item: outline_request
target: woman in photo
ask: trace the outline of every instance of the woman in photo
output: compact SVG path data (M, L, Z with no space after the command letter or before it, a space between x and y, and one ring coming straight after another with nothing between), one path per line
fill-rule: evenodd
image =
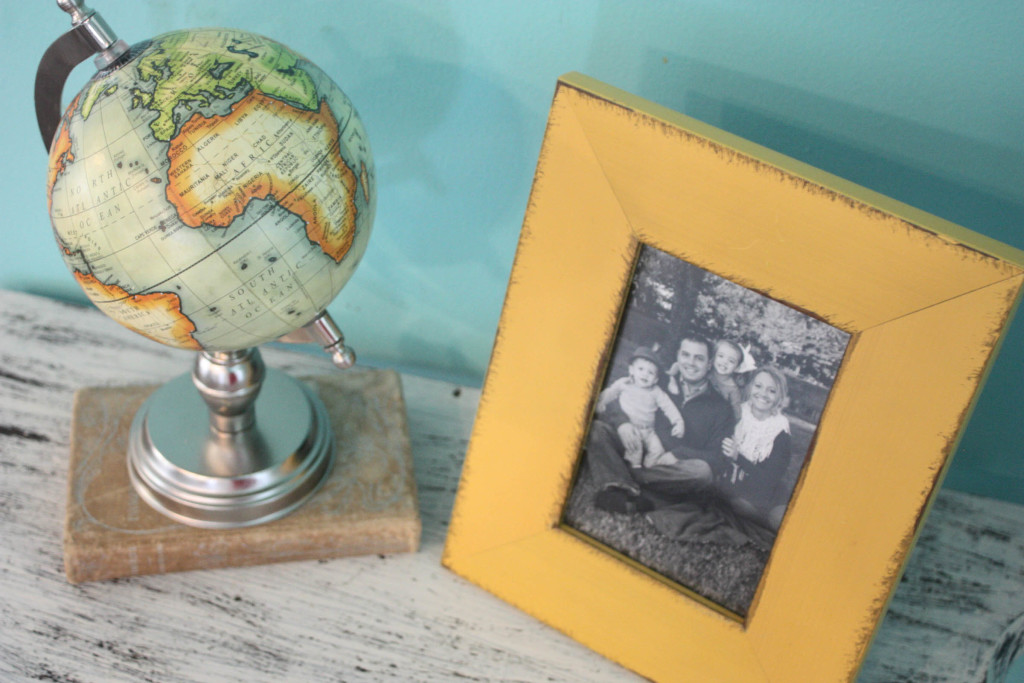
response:
M787 379L775 366L766 366L756 371L745 388L739 419L732 437L723 440L722 453L733 462L733 470L723 489L733 508L738 514L776 532L781 523L789 493L783 484L783 476L789 464L791 455L791 435L789 419L781 412L788 402Z

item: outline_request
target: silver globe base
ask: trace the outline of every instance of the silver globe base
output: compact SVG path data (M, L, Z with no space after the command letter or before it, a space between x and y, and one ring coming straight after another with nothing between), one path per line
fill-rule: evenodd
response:
M193 372L179 377L158 388L142 405L131 424L128 448L128 469L133 488L152 508L181 523L202 528L230 528L259 524L285 516L309 498L328 476L333 464L333 438L326 410L317 395L285 373L264 367L255 348L239 352L221 353L201 352Z

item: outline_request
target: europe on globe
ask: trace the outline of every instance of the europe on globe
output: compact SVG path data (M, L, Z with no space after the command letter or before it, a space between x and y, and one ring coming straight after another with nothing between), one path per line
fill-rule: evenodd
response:
M152 339L179 348L213 351L236 351L278 338L310 322L325 309L352 274L366 248L375 209L374 168L365 130L349 99L319 68L279 43L248 32L221 28L170 32L132 47L128 54L93 77L67 107L52 144L48 172L48 201L53 230L66 263L87 296L112 319Z

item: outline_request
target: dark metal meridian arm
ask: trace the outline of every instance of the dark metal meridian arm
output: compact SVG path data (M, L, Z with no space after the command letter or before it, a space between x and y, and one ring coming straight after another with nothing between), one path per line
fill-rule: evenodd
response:
M95 61L97 68L108 66L128 50L128 45L123 40L119 40L99 14L86 6L82 0L57 0L58 6L72 16L73 29L60 37L46 50L37 70L35 85L35 99L37 119L44 145L48 151L60 122L62 110L61 99L64 84L73 69L91 55L99 53Z
M37 119L44 146L49 150L60 122L62 113L61 98L65 82L75 67L97 51L89 40L83 26L79 26L61 36L46 50L37 70L35 85L35 102Z

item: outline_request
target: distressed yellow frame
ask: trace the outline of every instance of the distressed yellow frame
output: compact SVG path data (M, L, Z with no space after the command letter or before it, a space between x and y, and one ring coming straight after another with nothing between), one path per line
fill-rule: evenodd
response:
M717 681L840 681L854 678L901 571L1022 288L1021 252L579 74L568 74L558 84L443 558L445 566L612 659L653 679ZM820 426L816 444L799 483L753 604L743 622L724 614L559 526L591 411L595 385L602 378L640 243L646 243L819 317L853 336Z

